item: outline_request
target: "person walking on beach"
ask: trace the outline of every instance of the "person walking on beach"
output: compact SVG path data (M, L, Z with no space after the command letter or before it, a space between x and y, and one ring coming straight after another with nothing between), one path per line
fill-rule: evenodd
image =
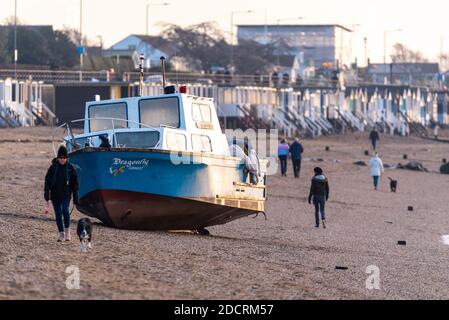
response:
M377 152L374 152L373 156L370 161L369 165L371 169L371 175L373 178L374 186L374 188L377 192L378 188L379 180L381 175L384 171L384 168L383 163L379 156Z
M436 124L434 130L434 134L435 140L438 140L439 130L439 126L440 125Z
M290 152L292 161L295 178L299 178L300 176L301 164L302 154L304 151L304 149L298 138L296 138L294 143L290 146L289 151Z
M375 152L377 145L377 143L379 140L380 139L379 134L377 130L378 129L374 127L370 134L370 138L373 149Z
M327 177L323 174L323 170L318 167L314 169L315 176L312 179L310 191L308 199L309 204L312 204L312 200L315 207L315 214L316 228L319 228L320 224L320 212L322 224L324 229L326 229L326 222L325 205L329 198L329 194L330 190L328 181Z
M284 138L279 145L278 148L278 156L280 161L281 169L281 173L283 177L286 177L287 175L287 160L289 153L289 146Z
M48 207L51 201L52 202L55 214L57 226L59 233L58 242L67 241L71 241L70 226L70 214L69 209L71 197L73 193L73 203L78 205L78 196L79 186L78 179L75 167L69 163L68 152L65 146L60 146L57 154L57 158L53 159L52 164L49 168L45 177L45 184L44 197Z

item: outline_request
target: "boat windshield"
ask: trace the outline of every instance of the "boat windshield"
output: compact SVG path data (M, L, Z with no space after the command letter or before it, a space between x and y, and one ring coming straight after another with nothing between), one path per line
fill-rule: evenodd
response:
M145 132L119 132L115 134L117 142L117 147L122 148L142 148L147 149L156 147L159 141L160 135L158 131L149 131Z
M102 142L99 136L104 136L109 137L110 142L112 147L123 148L136 148L149 149L154 148L158 145L160 138L160 133L157 131L141 131L139 132L117 132L114 134L108 135L107 133L95 135L88 136L79 138L75 138L75 142L78 148L95 147L100 147ZM68 145L70 150L68 151L73 151L73 143L71 143L71 139L67 138Z
M145 99L139 100L139 110L140 120L141 126L156 127L164 126L176 128L180 128L180 123L179 100L177 97L169 97L167 98Z
M90 132L94 132L115 129L127 128L127 104L123 102L121 103L105 104L91 105L89 108L90 128ZM126 119L123 121L119 120L99 119L94 118L103 118Z

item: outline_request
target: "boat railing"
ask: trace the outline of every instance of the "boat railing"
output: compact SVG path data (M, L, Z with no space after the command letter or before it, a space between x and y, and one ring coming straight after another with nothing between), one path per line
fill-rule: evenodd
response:
M84 128L84 125L80 126L79 124L85 123L86 121L99 120L107 121L111 121L111 127L101 130L93 132L79 134L83 136L82 138L87 138L85 139L106 135L110 136L108 132L112 132L112 147L117 148L121 147L117 141L117 130L136 129L129 126L129 124L137 125L141 129L149 129L155 131L159 131L160 128L156 128L145 124L127 119L106 117L97 117L93 118L88 118L73 120L65 123L59 126L54 130L53 135L53 149L56 155L55 141L57 141L55 138L57 130L61 129L65 129L63 141L71 145L73 149L77 150L85 148L87 146L78 144L74 132L74 128ZM116 126L116 122L124 122L128 125L125 128ZM170 127L161 123L161 128Z

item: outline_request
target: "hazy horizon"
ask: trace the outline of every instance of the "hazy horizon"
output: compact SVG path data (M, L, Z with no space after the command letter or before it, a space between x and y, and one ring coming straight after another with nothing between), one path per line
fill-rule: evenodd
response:
M339 24L354 30L353 39L353 55L363 64L365 57L363 37L368 39L368 56L372 62L383 62L384 30L404 29L400 32L389 32L387 39L389 55L394 43L400 42L412 49L421 51L430 60L436 62L440 53L441 37L446 37L443 42L444 52L449 52L449 32L445 32L443 22L449 5L439 0L427 0L425 8L422 1L411 3L405 0L389 1L385 0L371 1L341 0L337 2L328 0L316 0L312 2L285 0L248 0L244 1L230 0L223 2L200 0L183 1L177 0L150 1L150 34L155 35L160 33L162 22L177 24L183 27L207 21L215 21L227 36L230 32L231 11L255 10L253 14L234 14L234 24L276 24L278 19L284 19L281 24ZM145 8L148 0L128 0L125 5L120 0L83 0L83 34L91 40L100 42L98 36L101 35L105 47L109 47L130 34L145 34L146 18ZM38 0L17 0L18 6L17 18L24 24L52 24L56 30L66 27L79 29L80 20L79 11L80 0ZM14 15L14 0L0 0L0 20L3 24L6 19ZM169 6L153 5L169 1ZM305 18L301 20L292 18L300 16Z

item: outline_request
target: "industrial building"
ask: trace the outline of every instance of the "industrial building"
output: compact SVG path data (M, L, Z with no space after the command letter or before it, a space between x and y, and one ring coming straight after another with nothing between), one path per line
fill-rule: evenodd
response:
M340 25L282 25L238 25L238 31L237 35L239 40L253 40L263 44L283 42L293 49L290 54L297 55L301 63L305 66L319 68L323 67L328 68L336 68L343 65L350 66L352 58L352 30Z

